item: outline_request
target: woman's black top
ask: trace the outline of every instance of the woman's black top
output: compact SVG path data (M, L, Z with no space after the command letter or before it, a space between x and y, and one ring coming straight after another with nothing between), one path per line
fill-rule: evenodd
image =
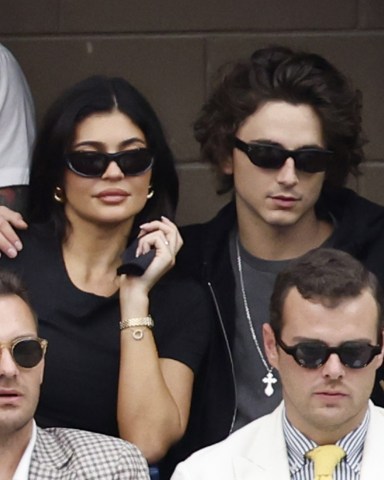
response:
M118 436L116 416L119 367L120 333L119 329L120 313L118 292L110 297L104 297L82 291L73 285L67 273L63 259L61 245L50 226L44 225L31 225L28 230L20 234L24 247L15 260L1 256L0 267L10 269L20 274L29 292L30 298L39 320L39 335L49 341L46 358L45 373L36 420L40 426L59 426L77 428ZM169 358L179 361L188 366L196 373L200 366L208 344L209 326L200 287L192 281L182 278L171 272L154 287L150 295L150 312L155 322L154 335L160 358Z

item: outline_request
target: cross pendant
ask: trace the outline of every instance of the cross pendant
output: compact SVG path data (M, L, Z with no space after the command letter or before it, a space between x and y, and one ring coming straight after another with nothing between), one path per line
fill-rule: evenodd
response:
M274 377L272 372L270 370L265 377L262 380L263 383L267 384L265 389L264 392L268 397L272 395L274 393L274 389L272 385L276 383L277 381L278 380Z

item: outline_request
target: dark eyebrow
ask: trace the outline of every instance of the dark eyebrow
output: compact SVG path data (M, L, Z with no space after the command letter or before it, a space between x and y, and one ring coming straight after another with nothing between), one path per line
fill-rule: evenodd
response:
M293 150L287 149L281 144L279 142L275 142L271 140L267 139L257 139L253 140L250 140L249 143L252 144L262 144L271 146L275 146L283 150L292 151L306 149L319 149L323 150L325 148L317 144L310 144L301 146L298 148Z
M307 343L320 344L330 346L324 341L319 339L297 336L298 337L293 337L292 341L296 344L301 343ZM356 343L354 342L361 343L371 343L372 341L371 339L367 338L358 338L354 339L351 339L345 340L338 345L351 342Z
M266 145L275 146L284 149L284 148L280 143L276 142L266 139L253 139L248 142L251 144L262 144Z
M73 148L76 148L85 146L92 147L98 150L104 151L105 150L105 146L104 142L94 141L89 140L89 141L85 140L85 141L77 143L73 145ZM146 146L146 145L145 141L139 138L135 137L131 138L123 141L119 143L119 148L124 148L134 144L140 143L141 145Z
M146 146L146 142L140 138L134 137L135 138L131 138L120 143L120 147L126 147L134 144L139 143L144 146Z
M305 337L297 336L298 337L293 337L292 342L294 342L294 344L301 343L320 343L326 345L326 341L325 343L323 340Z

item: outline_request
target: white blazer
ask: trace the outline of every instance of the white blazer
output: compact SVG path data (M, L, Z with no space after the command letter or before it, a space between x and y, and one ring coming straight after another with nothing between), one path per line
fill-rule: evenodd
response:
M227 480L290 480L288 461L282 426L283 402L272 413L256 420L235 432L222 442L205 448L191 455L188 459L177 466L171 480L210 480L214 479ZM384 449L384 409L375 406L370 402L369 406L371 414L364 450L360 480L376 480L384 477L383 469Z

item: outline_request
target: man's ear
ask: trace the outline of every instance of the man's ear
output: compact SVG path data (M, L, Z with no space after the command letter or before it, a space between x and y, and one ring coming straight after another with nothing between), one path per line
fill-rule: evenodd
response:
M233 160L232 156L228 156L221 164L221 169L224 174L229 175L233 175Z
M43 383L45 367L45 355L41 362L40 367L40 386Z
M276 340L275 335L271 327L268 323L263 323L263 332L264 348L270 365L278 370L279 370L278 365L279 356L277 350Z
M384 332L383 330L381 334L382 336L382 345L381 352L377 357L376 369L377 368L378 368L383 364L384 352Z

